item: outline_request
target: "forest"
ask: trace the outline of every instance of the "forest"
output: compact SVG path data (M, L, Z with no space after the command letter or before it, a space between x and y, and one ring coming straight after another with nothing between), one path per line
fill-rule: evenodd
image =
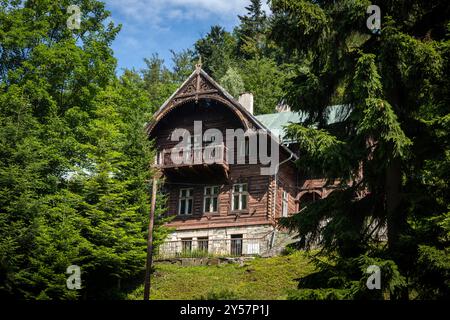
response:
M268 2L270 12L263 11L263 0L251 0L234 30L228 31L216 24L190 48L172 53L172 68L156 53L145 59L146 68L119 70L111 45L122 28L109 20L111 14L101 0L1 0L0 5L0 298L23 300L64 300L123 299L136 282L142 284L146 257L154 149L144 130L152 115L192 72L200 60L205 71L235 97L245 91L255 95L255 114L273 113L277 104L284 103L306 115L306 122L291 124L287 129L289 136L300 144L302 155L296 164L305 172L326 177L329 184L341 183L338 190L282 222L283 226L299 234L294 250L309 250L318 242L321 248L311 256L317 271L299 279L299 289L291 294L290 299L376 299L383 300L448 299L450 295L450 8L447 0L378 1L358 0L272 0ZM154 238L156 247L169 232L164 226L164 195L158 195ZM369 265L380 266L382 274L382 290L366 291L366 270ZM82 290L71 290L66 287L67 269L71 264L82 267ZM382 14L381 28L376 32L367 28L367 6L379 4ZM347 120L330 128L326 120L332 105L343 105ZM78 5L83 13L79 30L67 28L68 5ZM381 241L376 235L383 228L388 239Z

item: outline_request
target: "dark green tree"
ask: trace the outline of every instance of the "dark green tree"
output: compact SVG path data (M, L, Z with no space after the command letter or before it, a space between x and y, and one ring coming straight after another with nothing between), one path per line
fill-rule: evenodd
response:
M91 122L89 129L91 139L87 149L90 164L85 169L87 176L80 179L84 204L77 212L88 222L82 232L93 246L93 253L86 258L91 260L84 265L87 297L98 298L102 296L101 289L109 288L105 297L119 297L123 290L122 286L140 274L145 265L146 249L146 235L149 213L149 187L152 174L151 166L153 155L151 144L144 131L144 125L151 117L148 95L141 89L142 79L127 71L118 82L112 84L97 96L97 118ZM158 235L155 240L156 246L162 239ZM156 228L156 234L161 235L160 229Z
M265 12L263 9L262 0L251 0L250 5L245 8L247 11L246 15L242 16L238 16L240 23L238 27L234 30L238 39L237 43L238 53L239 55L243 54L248 58L252 57L259 52L264 51L267 44L266 35L268 20Z
M84 297L99 297L123 286L145 266L145 245L148 210L148 182L152 160L151 147L143 132L145 122L150 119L151 103L140 78L127 75L119 82L115 75L116 63L110 47L119 29L111 23L106 23L109 13L101 2L92 0L68 1L30 1L0 1L0 280L1 297L29 299L72 299ZM71 265L80 265L82 273L82 291L68 290L66 286L66 268ZM66 26L70 15L66 9L73 4L78 5L82 14L80 28L71 30ZM162 230L157 227L157 234L162 235Z
M173 70L173 78L176 83L181 84L188 78L195 69L195 65L198 61L196 59L194 51L190 49L186 49L179 52L171 51L172 57L172 61L174 65Z
M383 265L383 292L393 299L415 297L439 298L448 296L449 261L448 256L449 241L447 225L449 202L448 176L448 155L449 151L448 128L449 106L447 94L449 85L448 77L449 43L448 4L444 1L412 1L407 4L396 0L380 2L382 21L380 32L373 32L366 27L368 1L339 1L273 0L272 37L296 63L292 74L286 84L287 102L296 110L304 112L309 116L305 123L292 125L288 129L291 136L297 139L303 151L299 166L310 173L326 177L330 186L336 182L340 185L330 196L306 207L303 211L284 221L285 225L298 231L303 247L319 242L323 247L322 253L335 260L332 264L321 263L321 273L300 282L301 287L344 290L346 297L366 297L381 298L386 296L368 292L364 284L364 268L369 264ZM340 103L340 124L327 125L332 109L329 105ZM387 237L386 247L380 240L382 235Z
M174 75L164 64L164 59L159 58L158 54L154 54L149 58L145 58L146 67L140 71L144 82L143 87L149 96L151 103L151 107L153 111L156 111L164 102L177 88L177 83L174 79Z
M67 190L67 176L87 159L82 150L88 138L87 124L95 109L93 98L114 76L115 62L109 47L118 30L114 25L105 23L108 13L99 1L71 1L3 1L0 5L0 46L1 146L0 175L1 193L1 246L2 294L25 298L72 298L78 294L65 289L66 268L70 265L79 263L89 246L77 231L83 221L76 213L76 206L81 200L79 196ZM65 12L70 4L77 4L84 13L79 29L70 30L66 25L70 15Z
M275 113L275 108L283 99L284 95L283 86L286 75L283 69L288 69L280 66L273 60L269 58L260 58L256 57L256 58L246 60L241 63L242 67L241 70L242 78L244 82L246 91L253 93L255 101L254 100L254 113L257 114Z
M236 45L236 40L234 36L217 25L211 27L210 32L204 37L198 40L195 44L195 49L197 56L201 57L204 70L215 79L221 79L226 73L229 67L235 66L236 58L235 59Z

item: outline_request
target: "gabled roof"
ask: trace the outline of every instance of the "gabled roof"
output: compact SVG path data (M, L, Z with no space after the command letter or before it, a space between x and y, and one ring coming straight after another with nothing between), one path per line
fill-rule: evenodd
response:
M256 117L245 109L241 104L213 79L201 68L201 65L197 65L195 70L188 78L164 103L155 114L151 122L146 126L146 130L149 135L161 119L170 112L176 108L181 106L186 103L194 101L195 102L201 99L210 99L218 101L230 108L241 121L245 129L265 129L274 141L279 141L279 136L275 134L268 128ZM292 155L293 160L298 157L290 150L282 144L280 144L283 149Z
M154 115L153 121L150 122L147 126L147 132L150 133L157 123L168 113L174 109L188 102L194 101L196 102L200 99L213 99L221 102L232 110L239 118L243 122L244 128L249 129L249 120L251 120L252 116L245 108L203 70L200 65L197 65L196 69L187 79L163 104Z

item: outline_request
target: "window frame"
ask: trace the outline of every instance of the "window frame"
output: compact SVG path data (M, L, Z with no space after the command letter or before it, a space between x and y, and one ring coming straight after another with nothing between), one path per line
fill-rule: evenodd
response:
M238 148L237 157L241 159L246 159L250 156L249 155L250 142L248 137L244 137L244 141L240 141Z
M198 237L197 240L197 250L207 253L209 252L209 237L207 236L203 237Z
M192 188L180 188L179 190L178 205L178 216L189 216L193 215L194 209L194 189ZM191 212L189 213L187 212L189 207L189 200L192 201L191 208ZM182 201L184 201L185 209L183 213L181 213L182 203ZM182 191L186 191L186 196L182 196Z
M248 183L236 183L232 185L231 195L232 199L231 204L231 211L234 212L242 211L246 211L248 210L249 200ZM238 197L238 207L239 208L235 209L235 198L236 194ZM245 203L245 209L243 206L243 197L244 195L246 200ZM235 189L236 186L240 186L239 191L236 192ZM244 187L245 185L245 191L244 189L243 185Z
M157 166L161 166L162 164L162 157L163 151L161 150L157 150L154 158L154 164Z
M192 252L193 246L193 241L192 237L190 238L181 238L181 253L183 254L187 254ZM186 246L190 247L188 248L190 249L186 250Z
M212 185L210 186L206 186L204 187L203 198L203 213L206 214L210 214L219 213L219 204L220 186L218 185ZM205 211L206 202L207 198L210 199L209 207L209 211ZM216 211L210 211L214 208L212 199L216 198ZM217 188L217 192L215 195L212 191L215 189L213 188ZM210 192L208 195L207 193L207 189L211 189L211 194Z

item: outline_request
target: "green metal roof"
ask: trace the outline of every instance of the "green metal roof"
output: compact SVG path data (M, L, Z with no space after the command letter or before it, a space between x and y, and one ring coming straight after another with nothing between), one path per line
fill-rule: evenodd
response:
M261 123L275 135L279 136L280 140L283 142L288 142L285 138L286 131L285 133L284 127L291 123L303 123L306 119L306 115L297 112L288 111L276 113L259 115L255 116ZM344 105L334 105L329 107L328 121L327 122L328 124L337 123L343 121L348 116L347 111Z
M285 131L283 127L291 123L298 123L303 121L306 119L300 113L294 112L289 111L287 112L282 112L270 114L257 115L256 118L275 135L279 136L281 141L285 141Z

